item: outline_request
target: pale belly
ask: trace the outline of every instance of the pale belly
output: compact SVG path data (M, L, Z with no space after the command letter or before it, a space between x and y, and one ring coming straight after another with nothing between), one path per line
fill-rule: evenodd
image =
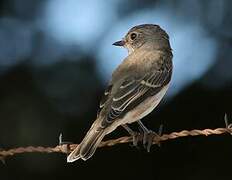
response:
M153 96L148 98L142 103L132 110L126 114L123 118L119 119L116 120L111 126L107 128L107 133L105 134L108 134L114 130L119 126L125 124L129 124L137 121L141 119L147 115L154 110L154 108L158 105L165 94L167 90L169 85L166 85L160 92Z

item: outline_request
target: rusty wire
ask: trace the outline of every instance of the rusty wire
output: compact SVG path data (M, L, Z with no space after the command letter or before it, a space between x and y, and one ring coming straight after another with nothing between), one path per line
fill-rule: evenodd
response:
M228 124L227 115L225 115L225 121L226 127L224 128L209 129L199 130L196 129L192 130L183 130L179 132L173 132L169 134L164 134L160 136L155 136L154 135L152 144L159 144L160 142L188 136L196 136L205 135L203 136L215 135L228 134L232 135L232 124ZM6 157L13 156L17 154L37 152L38 153L63 153L67 154L78 146L78 144L62 144L54 147L45 147L39 146L35 147L35 146L22 147L14 148L6 150L1 150L0 148L0 161L1 159L4 163L4 160ZM113 146L118 144L129 143L133 141L132 137L128 136L124 136L116 139L106 140L108 141L102 141L99 147ZM138 137L139 141L141 141L143 137L141 133Z

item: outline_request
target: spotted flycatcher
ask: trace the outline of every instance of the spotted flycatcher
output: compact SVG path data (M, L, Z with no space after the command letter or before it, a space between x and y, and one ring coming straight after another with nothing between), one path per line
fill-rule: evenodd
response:
M122 126L133 136L133 131L129 128L128 124L135 122L137 122L144 131L144 138L149 131L142 123L140 120L154 109L159 103L168 89L172 74L172 52L169 41L169 36L160 26L151 24L142 24L132 28L121 41L117 41L113 45L118 46L122 46L127 49L129 54L113 73L111 81L110 81L100 104L99 112L96 119L80 144L75 150L71 152L67 158L68 163L80 159L87 160L93 155L104 136L115 130L118 126ZM147 141L145 137L143 141Z

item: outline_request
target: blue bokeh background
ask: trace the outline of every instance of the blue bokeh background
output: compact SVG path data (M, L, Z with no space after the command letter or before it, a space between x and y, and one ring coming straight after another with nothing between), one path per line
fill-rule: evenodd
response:
M172 1L150 0L107 0L65 0L1 0L0 5L0 95L0 148L7 148L19 146L38 145L51 146L57 144L59 133L63 132L65 139L79 143L95 118L99 100L113 71L127 55L127 50L114 47L112 43L122 38L131 27L144 23L150 23L159 24L169 34L174 56L174 71L171 85L167 95L155 112L145 118L144 123L153 130L163 123L167 133L184 129L205 128L215 128L223 125L223 116L226 111L231 116L232 86L232 10L232 1L226 0L178 0ZM188 138L165 143L163 147L159 149L155 148L150 154L131 148L126 145L100 150L89 162L79 162L72 164L66 164L64 155L21 155L9 159L6 166L0 164L0 171L2 179L40 179L88 178L100 177L106 179L126 177L136 179L169 179L174 177L180 179L226 179L231 178L231 173L226 173L226 165L219 166L232 157L230 153L232 148L230 137L216 137L212 138ZM119 128L111 137L117 137L126 133Z

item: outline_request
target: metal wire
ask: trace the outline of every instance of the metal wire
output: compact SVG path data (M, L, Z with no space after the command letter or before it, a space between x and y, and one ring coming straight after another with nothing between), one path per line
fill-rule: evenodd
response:
M205 135L203 136L215 135L228 134L232 135L232 124L228 124L227 116L225 114L225 121L226 127L224 128L211 129L197 130L198 129L187 131L189 130L185 130L178 132L173 132L169 134L164 134L161 136L154 136L152 144L159 144L160 142L188 136L196 136ZM0 160L4 161L6 157L13 156L17 154L28 153L63 153L68 154L78 146L78 144L62 144L54 147L44 147L40 146L34 147L35 146L22 147L14 148L6 150L0 150ZM124 136L117 139L114 139L101 142L102 143L98 146L100 147L113 146L118 144L129 143L133 141L133 138L128 136ZM139 141L142 141L143 137L142 133L138 137Z

